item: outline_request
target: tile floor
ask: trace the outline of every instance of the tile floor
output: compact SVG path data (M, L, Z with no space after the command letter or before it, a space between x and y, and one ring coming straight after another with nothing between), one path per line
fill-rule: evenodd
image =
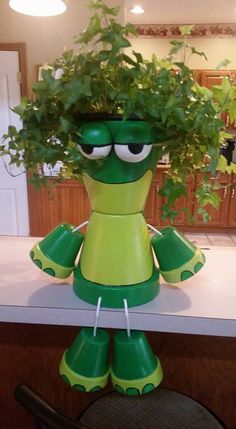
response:
M185 233L185 234L188 238L192 242L202 246L207 245L222 246L231 247L236 246L236 234L232 234L212 233L204 233L200 232L202 233Z

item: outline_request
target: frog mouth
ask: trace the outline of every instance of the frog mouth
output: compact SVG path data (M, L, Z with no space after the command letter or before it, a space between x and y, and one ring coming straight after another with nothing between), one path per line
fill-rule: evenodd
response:
M88 194L91 205L93 210L102 213L116 215L133 214L138 213L143 211L153 175L152 170L148 170L138 179L134 181L125 183L104 183L91 177L88 173L84 173L83 176L84 183Z

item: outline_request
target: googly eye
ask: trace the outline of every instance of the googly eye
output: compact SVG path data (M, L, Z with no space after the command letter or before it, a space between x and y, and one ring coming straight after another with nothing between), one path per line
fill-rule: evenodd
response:
M117 156L122 160L127 162L134 163L139 162L145 159L150 153L152 148L151 144L146 145L142 144L137 144L131 143L133 144L123 145L115 145L114 148Z
M111 148L111 145L101 146L97 146L81 144L82 145L78 145L79 150L82 155L87 158L93 160L101 159L107 157L110 152Z

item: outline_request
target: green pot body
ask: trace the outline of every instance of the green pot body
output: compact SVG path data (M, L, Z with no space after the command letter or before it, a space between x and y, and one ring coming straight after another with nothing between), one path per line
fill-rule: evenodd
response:
M89 221L78 266L75 271L74 280L74 291L82 299L93 304L97 304L98 296L102 297L102 306L111 307L124 307L124 299L128 300L128 306L140 305L154 298L159 290L159 273L154 264L148 228L144 219L143 212L147 197L160 153L160 147L153 147L148 156L139 162L126 162L117 156L116 150L138 143L149 145L155 142L155 136L150 126L146 123L138 121L105 121L101 124L96 123L82 126L82 141L83 145L89 145L91 141L99 145L99 135L104 143L112 146L110 153L102 162L95 162L89 159L84 161L85 167L83 174L83 178L92 209L92 214Z

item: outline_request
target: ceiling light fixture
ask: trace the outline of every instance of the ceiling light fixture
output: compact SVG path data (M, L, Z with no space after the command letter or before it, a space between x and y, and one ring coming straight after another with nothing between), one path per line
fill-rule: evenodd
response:
M145 10L141 7L143 6L137 5L135 5L131 10L130 8L131 13L136 14L140 14L144 13Z
M66 4L61 0L9 0L9 6L15 11L24 14L34 16L53 16L61 14L65 12L67 8Z

